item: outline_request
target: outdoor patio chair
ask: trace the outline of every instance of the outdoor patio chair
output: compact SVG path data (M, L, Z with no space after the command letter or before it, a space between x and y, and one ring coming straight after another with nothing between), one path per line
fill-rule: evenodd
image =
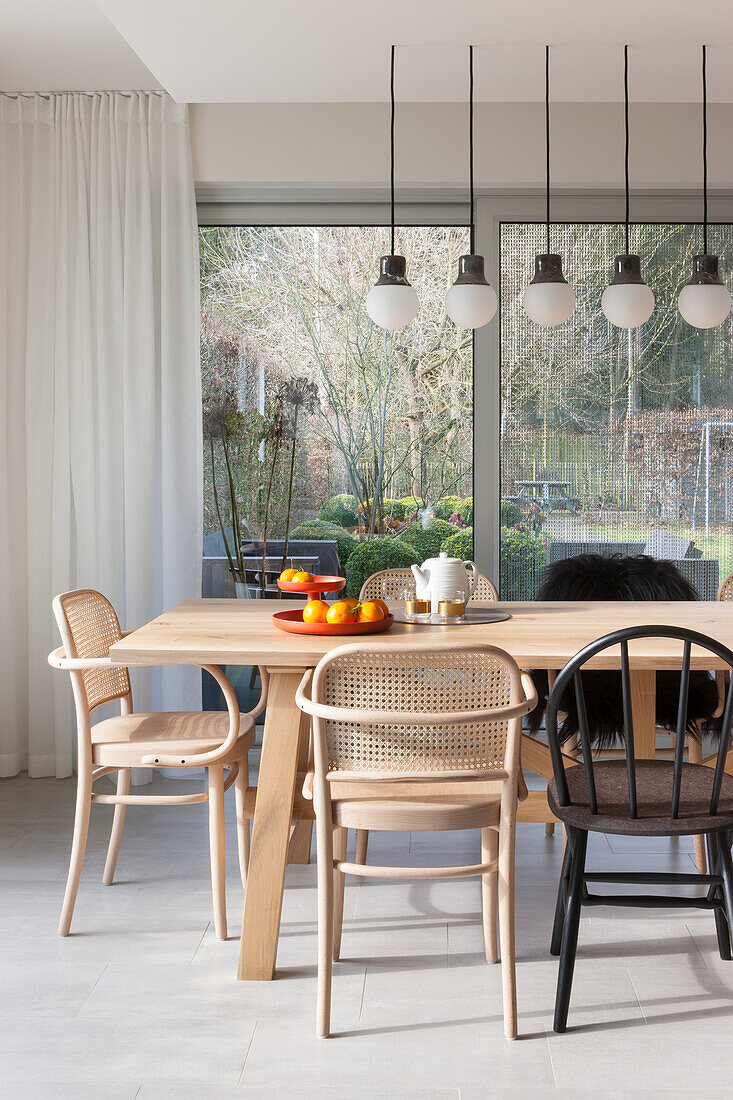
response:
M364 583L361 589L359 597L360 601L380 598L386 601L399 601L403 599L408 591L412 597L415 592L415 580L410 568L383 570L372 574ZM476 589L472 598L478 601L499 601L499 596L497 588L489 578L478 572Z
M218 666L201 665L219 684L227 706L227 711L135 713L128 668L110 662L109 647L130 632L122 632L113 606L101 593L90 589L65 592L53 599L53 610L63 644L49 655L49 664L70 674L76 710L78 769L76 808L71 857L59 928L60 935L69 934L83 862L92 803L115 806L113 822L102 882L112 884L128 805L181 805L208 801L211 872L216 936L227 938L225 859L224 793L234 783L241 880L245 887L250 843L249 820L244 817L244 800L249 781L248 752L254 741L256 717L265 709L268 675L261 667L262 693L256 708L241 715L233 687ZM130 780L132 767L208 768L208 791L170 795L130 795ZM92 724L91 715L98 706L120 700L120 714ZM117 794L97 793L92 786L99 778L117 772Z
M715 769L684 761L685 731L687 727L692 645L718 657L733 668L733 652L705 635L678 627L644 626L615 631L586 646L567 663L557 677L547 702L546 723L554 776L547 789L551 812L565 825L568 841L564 854L550 950L560 958L553 1030L565 1032L582 907L598 905L713 909L721 959L730 960L733 923L733 866L730 849L733 826L733 778L724 772L733 714L733 691L727 691ZM676 738L674 760L636 759L632 714L629 642L645 638L670 638L683 642L678 679ZM710 873L592 873L585 870L588 832L649 837L694 835L705 839ZM621 645L620 704L624 720L624 758L593 760L594 729L586 703L587 673L580 672L587 662L606 649ZM600 895L589 893L586 886L593 882L641 884L704 885L706 893L692 897L633 894L625 895ZM576 699L582 764L565 755L557 714L572 690Z
M489 962L497 959L496 913L498 884L505 1034L514 1039L517 1033L513 908L515 830L522 717L537 704L532 682L507 653L488 645L438 645L428 650L376 643L346 645L330 652L304 677L296 695L298 706L314 718L314 771L305 788L315 803L318 863L318 985L317 1034L329 1035L332 961L340 956L345 874L387 878L444 878L481 876L485 952ZM391 831L481 830L482 862L473 865L423 868L380 866L346 862L346 837L348 828Z

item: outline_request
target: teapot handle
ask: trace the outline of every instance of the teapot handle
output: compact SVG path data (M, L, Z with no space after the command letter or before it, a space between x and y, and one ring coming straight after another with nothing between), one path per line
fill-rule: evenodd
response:
M463 563L467 570L467 572L471 572L471 584L469 594L469 600L473 597L478 581L478 572L475 563L471 561L467 561Z

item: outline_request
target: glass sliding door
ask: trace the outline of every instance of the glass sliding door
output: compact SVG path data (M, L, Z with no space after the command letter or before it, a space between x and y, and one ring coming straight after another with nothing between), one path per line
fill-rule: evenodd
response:
M204 431L204 595L214 597L281 598L275 579L284 566L347 576L349 594L356 594L368 573L433 557L448 542L451 553L473 557L473 340L446 318L444 302L460 256L470 250L467 226L421 225L398 229L396 250L407 257L409 276L421 301L417 319L400 333L385 333L370 321L363 302L378 272L379 257L388 250L389 231L385 227L206 225L200 226L202 411ZM243 703L257 686L249 669L230 671ZM350 557L358 548L361 560L349 570Z
M730 318L715 330L700 331L683 322L675 303L680 288L689 277L692 255L700 249L700 228L691 224L645 224L632 227L631 250L641 255L646 279L656 297L656 309L647 324L630 333L611 326L600 309L601 293L611 276L613 257L623 249L621 227L614 224L565 224L553 228L553 249L563 254L568 279L575 286L578 304L571 320L555 329L541 329L527 318L520 304L535 252L544 251L544 228L534 223L503 223L500 230L501 294L501 523L500 546L502 596L512 599L533 599L543 564L584 551L643 553L673 559L704 599L714 599L717 583L733 569L733 328ZM710 228L709 251L731 256L733 226L717 225Z

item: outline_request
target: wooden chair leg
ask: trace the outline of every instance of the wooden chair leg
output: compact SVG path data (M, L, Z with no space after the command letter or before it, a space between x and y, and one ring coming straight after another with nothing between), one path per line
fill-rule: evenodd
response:
M564 849L561 872L556 904L550 951L551 955L556 956L560 955L567 900L568 881L570 872L571 860L571 850L564 831Z
M482 876L482 911L485 954L488 962L494 963L498 962L497 914L498 870ZM481 832L481 862L487 862L498 859L499 841L499 834L497 828L483 828Z
M700 874L705 874L707 867L704 835L700 834L693 837L695 860L697 869ZM702 740L688 736L688 759L690 763L701 764L703 759L702 746Z
M569 836L569 843L572 847L572 853L569 886L563 931L553 1027L555 1032L562 1033L566 1030L572 982L576 954L581 908L581 902L587 843L587 832L572 829Z
M102 880L104 885L109 885L113 883L116 866L126 814L127 806L123 804L117 804L114 809L113 821L107 855ZM117 775L117 795L128 795L130 788L131 768L121 768Z
M66 937L69 933L84 857L88 831L92 789L92 774L91 765L87 768L83 768L78 777L75 816L70 862L59 927L59 934Z
M504 1022L505 1037L516 1040L517 1034L517 1006L515 960L514 899L515 829L516 793L514 804L507 813L504 804L506 798L502 798L502 817L499 833L499 870L498 874L499 910Z
M342 933L345 887L345 874L333 869L333 960L338 960L340 956ZM334 832L333 847L333 860L345 860L347 853L348 832L346 828L336 828Z
M224 770L222 765L213 765L208 768L209 788L209 830L211 873L215 929L216 937L225 941L227 937L225 857L224 779Z
M249 863L250 845L250 820L244 816L245 800L245 794L249 786L249 767L248 758L239 761L239 771L234 781L235 795L235 808L240 874L242 886L246 890L247 872Z
M356 851L355 862L358 864L366 864L368 846L369 834L368 830L356 830Z
M334 875L333 866L333 829L330 821L318 817L316 821L317 839L318 938L318 979L316 1032L319 1037L328 1037L330 1033L330 1015L333 956L334 905L333 890Z

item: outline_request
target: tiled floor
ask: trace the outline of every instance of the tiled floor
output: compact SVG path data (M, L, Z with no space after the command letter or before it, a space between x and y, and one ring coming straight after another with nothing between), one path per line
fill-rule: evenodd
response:
M73 815L74 782L19 778L0 781L0 1016L0 1097L7 1098L142 1100L243 1097L313 1100L488 1100L492 1098L711 1098L733 1095L733 964L719 960L710 913L596 909L583 919L568 1033L559 1037L550 1031L557 963L547 955L561 838L545 838L543 826L519 826L518 844L517 930L520 1037L514 1044L502 1038L500 969L483 961L477 880L347 884L343 960L335 967L332 1040L314 1038L316 931L315 867L289 868L276 982L236 983L235 972L242 898L238 882L233 821L228 826L230 940L224 944L213 937L208 876L206 806L129 810L116 886L100 886L111 809L95 807L86 864L70 938L56 935ZM589 859L596 869L691 869L690 843L594 838ZM477 857L477 834L398 835L372 839L373 857L389 849L389 862ZM182 785L159 779L172 791Z

